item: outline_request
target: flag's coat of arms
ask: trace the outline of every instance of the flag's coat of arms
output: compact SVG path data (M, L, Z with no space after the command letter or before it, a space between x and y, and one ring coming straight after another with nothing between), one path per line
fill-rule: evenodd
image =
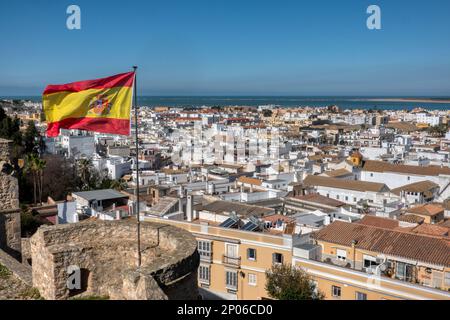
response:
M104 116L109 114L111 108L111 104L107 98L103 95L98 95L95 99L89 106L90 112L92 112L97 115L104 115Z
M47 136L53 137L58 135L61 128L66 129L80 129L104 133L130 135L130 120L135 72L130 72L105 78L77 82L61 85L51 85L47 86L43 94L43 107L47 123Z

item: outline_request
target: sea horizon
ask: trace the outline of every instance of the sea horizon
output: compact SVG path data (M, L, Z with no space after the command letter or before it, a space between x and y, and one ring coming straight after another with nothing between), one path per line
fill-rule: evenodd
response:
M394 110L411 110L415 108L422 108L432 110L446 110L450 109L450 97L446 96L392 96L388 95L370 96L351 96L347 95L335 96L314 96L292 95L143 95L138 97L138 105L145 107L154 107L158 106L177 107L202 107L225 106L262 106L271 105L279 107L325 107L331 105L336 105L344 109L371 109ZM42 96L0 96L0 99L15 100L27 100L35 102L41 102Z

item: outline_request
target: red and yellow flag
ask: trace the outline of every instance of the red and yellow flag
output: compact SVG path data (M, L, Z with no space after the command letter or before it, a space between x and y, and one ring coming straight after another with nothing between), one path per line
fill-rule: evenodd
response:
M61 85L51 85L47 86L43 94L43 107L47 123L47 137L53 137L58 136L61 128L66 129L79 129L104 133L130 135L130 123L131 109L133 94L133 87L135 76L135 72L129 72L105 78L77 82Z

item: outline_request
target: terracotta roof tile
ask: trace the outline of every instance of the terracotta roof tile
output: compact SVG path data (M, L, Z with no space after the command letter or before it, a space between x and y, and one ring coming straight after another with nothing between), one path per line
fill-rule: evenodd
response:
M392 164L387 162L379 161L375 161L369 160L364 163L362 171L379 172L391 172L407 174L416 175L436 176L441 175L450 175L450 167L430 166L416 166L412 165Z
M442 238L390 230L354 223L336 221L323 229L315 233L314 236L317 240L341 245L351 247L353 239L357 241L356 248L417 261L449 267L450 265L450 241Z
M398 217L398 220L401 221L411 223L416 223L420 224L424 222L425 219L422 217L413 214L410 214L406 215L402 215Z
M439 185L431 181L427 180L423 181L422 181L402 186L391 190L391 192L397 195L400 195L401 191L410 192L414 192L423 193L432 189L440 187L439 186Z
M389 191L388 187L385 184L365 181L345 180L336 178L332 178L319 176L308 175L304 181L304 185L309 186L321 186L335 188L350 190L361 191L382 192Z
M419 215L434 216L443 212L444 208L440 205L434 204L425 204L418 206L414 207L407 210L407 213L410 213Z
M345 203L331 198L326 197L316 193L310 193L312 194L303 195L299 195L294 197L290 197L290 198L295 200L296 199L302 201L311 202L329 206L334 207L341 207L345 205Z
M324 172L328 177L340 177L352 175L352 172L349 171L345 169L338 169L336 170L335 170Z
M238 178L238 182L245 184L255 185L257 186L261 186L262 184L262 180L255 178L248 177L244 176L242 176Z
M418 226L411 231L415 233L416 233L432 235L437 236L448 237L449 235L449 228L446 227L433 224L427 224L425 223Z
M376 216L366 215L361 220L356 222L357 223L365 225L370 226L378 227L386 229L392 229L392 230L398 227L399 227L399 221L397 220L379 217Z

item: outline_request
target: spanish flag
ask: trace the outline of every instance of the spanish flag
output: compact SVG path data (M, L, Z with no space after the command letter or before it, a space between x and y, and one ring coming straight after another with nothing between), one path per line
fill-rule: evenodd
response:
M133 87L135 76L135 72L129 72L105 78L77 82L61 85L51 85L47 86L43 94L43 107L47 123L47 137L53 137L58 136L61 128L66 129L79 129L98 132L125 135L130 135L130 123L131 109L133 94Z

